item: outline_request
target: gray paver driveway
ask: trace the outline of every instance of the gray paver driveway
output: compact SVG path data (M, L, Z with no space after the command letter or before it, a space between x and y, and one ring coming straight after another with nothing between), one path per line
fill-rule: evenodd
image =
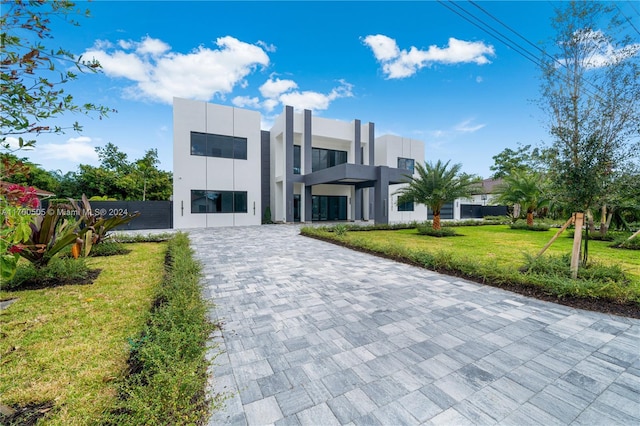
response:
M190 231L191 242L204 266L206 294L217 304L211 316L224 322L223 334L214 338L225 352L215 359L213 392L229 392L226 408L214 414L209 424L354 424L358 425L453 424L625 424L640 424L640 321L572 309L353 251L297 235L297 226L282 225L244 228L202 229Z

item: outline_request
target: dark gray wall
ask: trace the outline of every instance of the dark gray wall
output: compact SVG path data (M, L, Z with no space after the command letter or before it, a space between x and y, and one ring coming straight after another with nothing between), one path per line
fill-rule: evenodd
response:
M474 218L482 218L486 216L500 216L507 215L507 206L486 206L465 204L461 204L460 209L461 219Z
M264 217L264 213L267 206L270 206L270 132L266 131L261 131L261 200L262 210L260 213L261 217Z
M106 217L112 216L119 212L125 211L130 214L137 211L142 214L127 224L117 227L117 230L163 229L171 229L173 226L173 201L90 201L92 211L97 209L106 211Z

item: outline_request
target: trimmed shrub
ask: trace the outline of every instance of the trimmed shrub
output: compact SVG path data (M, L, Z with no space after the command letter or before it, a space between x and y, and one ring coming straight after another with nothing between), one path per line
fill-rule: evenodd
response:
M32 263L20 263L13 278L7 282L2 283L3 290L16 289L25 286L42 288L61 284L65 282L71 282L85 280L89 275L90 271L86 263L84 258L74 259L70 257L53 257L46 266L38 267Z
M207 318L209 306L201 297L201 266L193 257L186 234L178 233L169 243L167 258L167 272L156 295L147 325L142 333L129 341L130 346L129 373L118 385L119 393L118 405L109 415L104 423L116 425L144 425L167 424L177 425L202 424L208 418L211 401L207 401L206 387L208 379L207 369L210 363L206 358L208 337L215 327Z
M461 236L454 229L447 227L443 227L439 230L435 230L430 226L418 226L418 232L420 235L424 235L436 237L441 238L439 237L444 237Z
M517 222L510 225L510 228L516 230L522 230L535 231L544 232L549 230L550 226L546 224L542 223L534 223L531 227L526 224L526 222Z

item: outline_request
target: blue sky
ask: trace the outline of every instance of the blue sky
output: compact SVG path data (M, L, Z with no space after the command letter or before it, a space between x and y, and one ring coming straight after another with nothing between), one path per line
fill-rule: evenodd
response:
M80 163L98 165L94 148L112 142L134 159L157 147L162 169L172 169L172 96L177 96L260 110L265 127L281 112L284 104L313 109L316 115L349 121L356 119L375 122L377 135L388 133L424 140L427 161L440 159L463 163L463 171L489 177L492 157L506 148L548 141L544 115L535 102L539 97L540 71L534 64L491 35L474 26L438 2L244 2L97 1L80 4L91 11L92 18L80 20L81 27L71 27L62 22L55 23L52 46L62 46L86 58L95 57L103 64L103 74L82 76L66 88L79 101L103 104L119 111L102 121L81 116L61 117L57 122L63 125L78 119L84 127L83 134L39 135L35 151L21 153L48 170L75 171ZM546 43L552 35L550 20L557 2L503 2L477 2L481 7L534 44ZM525 42L468 1L457 4L524 46ZM638 24L640 6L621 1L618 7Z

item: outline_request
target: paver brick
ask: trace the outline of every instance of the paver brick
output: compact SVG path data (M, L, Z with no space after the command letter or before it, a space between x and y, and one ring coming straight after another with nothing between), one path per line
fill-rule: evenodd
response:
M212 336L209 359L224 351L214 362L210 392L216 392L216 384L228 391L227 409L214 414L209 423L237 425L275 423L279 425L332 423L337 424L519 424L640 424L640 413L635 412L640 395L640 321L568 308L357 252L298 235L298 226L215 228L194 231L190 236L195 252L204 265L203 294L216 302L208 317L223 324L223 329Z

